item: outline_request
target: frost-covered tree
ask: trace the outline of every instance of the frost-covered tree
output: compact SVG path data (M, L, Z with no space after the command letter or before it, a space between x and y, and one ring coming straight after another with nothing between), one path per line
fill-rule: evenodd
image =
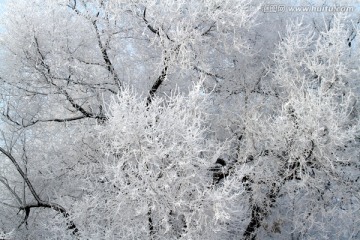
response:
M25 1L7 3L3 22L2 43L4 64L1 69L2 91L3 135L2 188L6 193L3 199L5 215L13 217L4 219L3 231L8 232L15 228L19 238L44 237L49 234L72 233L75 227L69 218L75 207L88 193L83 189L90 183L81 179L88 173L101 171L101 165L93 164L103 158L93 138L96 124L107 124L108 118L104 111L112 96L121 93L123 86L130 85L144 96L149 107L154 96L168 93L178 85L185 91L192 83L207 75L208 87L221 78L216 73L229 64L217 55L222 54L225 59L230 51L246 50L246 30L252 26L256 10L250 10L246 1L168 1L161 3L154 1L63 1ZM62 206L69 214L57 215L54 220L54 214L60 213L51 205L53 212L42 208L45 201ZM95 174L90 182L96 184L99 176Z
M272 74L271 85L278 94L274 106L263 103L253 108L249 114L242 117L245 127L239 149L239 160L242 164L253 166L254 171L245 178L248 185L251 219L244 234L244 238L253 238L259 234L264 238L290 235L295 238L354 238L359 233L357 229L359 202L359 150L358 85L359 71L357 66L352 65L358 56L352 54L345 37L349 35L345 22L345 17L335 16L330 26L317 33L310 26L298 21L290 23L274 56L275 67Z
M8 1L2 20L1 41L1 109L2 113L0 151L0 236L22 239L106 239L121 238L159 239L355 239L359 237L358 223L359 197L359 59L358 18L356 11L347 17L337 13L263 13L259 1L181 1L177 0L155 1L76 0L42 1ZM339 4L331 1L283 1L287 5L306 5Z
M204 93L199 84L186 95L175 93L163 98L154 98L150 106L146 106L147 99L126 88L110 102L108 124L97 126L98 140L103 157L92 163L90 168L100 172L92 172L84 179L87 183L86 194L76 205L74 216L83 231L81 235L86 238L96 239L113 237L117 238L158 239L213 239L217 232L225 232L227 219L233 212L241 209L235 203L243 191L239 176L240 171L224 181L221 188L214 185L213 172L214 162L227 151L227 143L219 143L208 126L211 116L207 110L212 107L209 101L209 95ZM94 176L98 182L94 184ZM98 218L99 215L107 218Z

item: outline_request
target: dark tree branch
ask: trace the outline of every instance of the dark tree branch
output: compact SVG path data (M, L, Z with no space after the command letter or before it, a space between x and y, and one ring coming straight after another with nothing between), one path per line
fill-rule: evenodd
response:
M255 204L252 208L251 213L251 219L243 235L243 239L246 240L255 240L256 238L256 230L261 226L261 222L264 218L264 213L263 209Z
M8 179L3 178L5 177L0 177L0 183L1 181L4 185L16 199L19 205L22 205L23 204L20 198L16 192L11 188L7 180Z
M148 216L148 224L150 239L153 239L154 237L155 232L154 227L153 219L152 216L152 212L150 204L148 207L147 218Z
M148 29L152 32L160 37L160 31L159 29L155 29L152 25L151 26L146 18L146 6L144 9L143 15L143 19ZM165 33L166 38L170 41L173 42L175 42L168 36L169 35Z
M71 105L74 108L78 111L82 113L82 116L69 118L60 120L61 119L43 120L44 121L45 121L50 122L49 121L62 122L78 120L84 118L93 118L97 119L101 121L105 121L106 117L102 115L97 115L93 113L87 111L74 101L74 100L66 90L59 86L54 83L51 79L51 70L49 66L45 63L45 57L42 53L37 39L35 36L35 41L37 49L37 51L40 56L41 64L45 69L46 70L46 74L42 73L45 78L47 82L59 90L59 92L63 94ZM40 121L41 123L41 120L37 120L39 121L34 121L31 125L35 124L35 123ZM71 74L68 78L69 82L71 78ZM22 125L23 127L23 124L19 124L17 125ZM100 43L101 45L101 40Z
M204 74L211 77L216 78L214 79L219 79L224 80L224 77L223 77L219 75L208 72L196 66L194 66L194 70L195 70Z
M164 52L165 56L163 64L164 67L163 68L160 75L152 86L149 92L146 103L146 107L150 105L155 94L158 90L161 85L166 78L169 66L169 62L170 60L168 55L167 57L168 52L166 51ZM174 48L175 55L177 55L179 51L181 45L177 45L175 49Z
M215 27L215 24L212 24L205 32L200 35L204 36L208 35Z
M275 203L279 196L281 188L286 182L286 181L290 181L294 179L301 179L298 177L299 167L300 164L298 159L288 167L286 163L283 168L284 169L279 170L278 175L281 179L277 182L273 182L270 191L266 194L267 197L261 205L255 204L252 207L251 219L243 235L243 240L251 240L256 239L256 233L257 229L261 227L261 223L270 213L271 208L275 208ZM312 139L310 149L304 152L305 157L305 161L309 160L313 154L314 149L316 145ZM289 162L287 154L278 154L274 156L278 157L283 161ZM265 155L269 155L269 153L273 153L273 151L267 150L263 151ZM289 168L293 171L289 174L285 175L287 167L288 169ZM295 114L292 111L291 114ZM288 146L291 147L291 145Z
M32 184L13 156L7 151L0 147L0 152L2 152L12 163L15 167L17 171L21 176L25 182L35 200L36 200L36 203L31 204L27 204L23 206L20 207L20 211L21 210L25 211L25 216L24 220L20 225L20 226L25 222L26 222L29 216L31 207L32 208L40 207L47 208L51 208L60 213L66 218L70 217L69 216L67 212L63 207L58 204L45 201L42 200L35 190ZM74 222L70 220L68 224L68 229L73 230L73 235L77 235L79 230L77 228Z
M89 83L78 81L71 79L71 76L65 77L67 78L61 77L56 77L52 76L53 79L60 80L67 82L67 84L69 84L71 83L75 85L79 85L88 87L95 90L97 89L104 90L111 92L112 94L116 94L117 92L113 90L109 87L104 87L107 85L113 86L113 83L106 82L102 83ZM42 94L45 95L49 95L47 94ZM81 62L79 59L78 60Z
M111 61L108 54L107 49L107 48L103 46L101 39L101 38L98 27L96 23L96 20L92 21L92 23L95 30L99 48L100 48L104 62L105 62L107 70L110 72L113 77L114 81L114 82L118 88L120 90L122 86L119 78Z
M66 218L70 217L69 213L60 205L59 204L43 201L35 203L27 204L24 206L20 207L20 211L21 210L25 212L25 217L20 226L25 222L26 222L30 214L31 209L34 208L50 208L62 214L64 218ZM68 230L72 230L72 234L76 236L79 236L79 231L75 224L72 220L70 220L67 225Z
M112 76L115 84L118 88L118 90L121 90L122 85L120 79L117 74L115 70L114 66L109 57L107 49L108 43L105 44L105 47L102 42L100 33L99 29L97 25L97 18L99 17L100 13L101 12L97 12L95 20L93 20L89 17L80 12L77 8L77 1L75 0L73 1L73 5L66 5L71 9L78 15L83 17L91 22L91 23L94 28L98 44L100 50L107 69L110 73ZM103 3L101 3L102 8L103 7Z
M31 193L37 202L41 202L41 200L33 187L31 183L24 172L23 171L15 159L10 153L6 151L2 148L0 146L0 152L1 152L12 162L16 169L23 179L27 185Z
M281 180L283 181L277 182L273 182L270 191L266 194L267 198L260 204L256 203L253 203L251 210L251 218L243 234L243 239L246 240L255 240L257 235L256 231L261 227L262 223L263 220L270 214L271 210L271 209L275 207L276 200L278 199L281 188L282 185L285 184L285 179ZM243 178L243 183L245 179L245 181L250 183L254 182L247 176ZM252 196L250 199L251 203L253 201ZM250 186L250 191L252 191L251 187Z
M47 65L45 61L45 57L40 50L40 49L37 37L34 37L36 48L37 51L40 56L40 62L42 66L46 69L48 75L49 74L50 76L50 69L49 65Z
M74 99L70 96L66 90L61 90L61 91L64 95L66 98L75 109L79 111L86 117L93 117L94 114L92 113L87 112L87 111L75 102Z
M166 77L168 69L168 67L169 66L165 65L160 75L155 82L152 87L150 91L149 92L146 103L146 106L149 106L151 104L152 100L152 99L159 88L161 84L162 84Z
M84 116L84 115L82 116L75 117L69 118L60 119L58 118L50 119L42 120L38 120L35 122L69 122L78 120L86 118L88 118L88 116Z
M28 122L27 124L21 123L18 122L13 119L7 114L3 113L3 116L11 122L19 126L24 128L29 127L36 124L36 123L45 122L68 122L75 121L87 118L94 118L101 121L106 121L107 119L107 117L103 115L99 114L101 115L90 116L90 117L85 115L74 117L66 118L60 119L62 118L46 119L40 119L33 121Z
M146 6L144 9L143 15L143 19L147 26L150 31L159 36L160 36L159 30L157 29L156 29L150 25L146 18Z

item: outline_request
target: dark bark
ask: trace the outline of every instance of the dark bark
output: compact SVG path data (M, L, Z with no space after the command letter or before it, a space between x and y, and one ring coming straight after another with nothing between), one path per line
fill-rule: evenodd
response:
M256 239L256 231L261 225L261 223L264 218L264 210L260 207L255 204L252 208L251 213L251 219L243 235L243 239L246 240L251 240Z
M40 202L35 203L31 204L27 204L24 206L20 207L20 210L22 210L25 212L25 216L23 222L21 223L26 223L29 216L32 208L50 208L62 214L64 218L69 218L70 216L68 212L61 206L55 203L54 203L42 201ZM68 230L72 230L72 234L75 236L79 236L79 231L77 227L73 221L71 220L69 220L67 224L67 228Z
M160 30L155 28L150 24L146 18L146 10L147 10L145 6L143 14L143 19L148 29L152 32L160 37ZM170 41L173 42L173 40L165 33L166 38Z
M150 239L153 239L153 237L155 233L153 224L152 215L151 217L152 213L150 206L149 205L149 209L147 214L148 218L148 223L149 231Z
M150 91L149 92L146 103L146 106L149 106L151 104L152 100L152 99L165 79L167 74L168 68L168 67L169 66L165 65L159 77L157 79L153 85ZM165 58L165 63L166 65L167 60Z
M150 25L146 18L146 6L144 9L143 15L143 19L147 26L150 31L159 36L160 36L159 31L160 30L156 29Z

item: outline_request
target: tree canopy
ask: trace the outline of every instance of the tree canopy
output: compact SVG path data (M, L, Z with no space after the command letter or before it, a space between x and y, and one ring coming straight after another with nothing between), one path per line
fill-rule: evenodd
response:
M1 21L0 42L1 117L0 164L0 239L31 239L359 239L360 180L359 67L359 13L351 1L345 1L339 11L308 11L300 6L339 6L335 1L285 1L281 4L265 4L260 1L232 0L163 0L86 0L7 1ZM298 11L290 7L299 6Z

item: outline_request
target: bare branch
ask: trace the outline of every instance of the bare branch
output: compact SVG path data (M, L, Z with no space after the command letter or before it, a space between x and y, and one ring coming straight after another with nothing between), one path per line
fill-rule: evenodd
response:
M159 36L160 36L159 31L160 30L156 29L149 24L146 18L146 6L144 9L143 15L143 19L145 23L146 23L149 30L155 34Z
M194 70L195 70L204 74L208 76L210 76L214 78L215 78L215 80L219 79L224 80L224 77L223 77L219 75L208 72L196 66L194 66Z
M20 198L17 194L10 186L7 180L8 179L3 178L5 177L0 177L0 182L4 184L4 185L10 192L15 198L21 207L22 203L22 202Z
M0 148L0 152L2 152L13 164L18 172L26 183L31 193L36 200L37 202L41 202L41 200L37 193L36 192L30 181L27 176L23 171L13 156L8 152L1 147Z
M33 197L35 198L36 202L37 203L27 204L25 206L21 206L20 209L25 211L25 217L24 221L19 225L21 225L25 222L26 222L29 216L31 207L32 208L42 207L45 208L51 208L60 213L62 213L65 218L69 218L69 215L65 209L60 205L58 204L45 201L42 200L36 192L32 184L15 159L9 152L0 147L0 152L1 152L12 162L16 169L23 179L28 187ZM79 232L76 226L73 221L69 221L68 228L69 229L73 230L73 234L75 235Z

